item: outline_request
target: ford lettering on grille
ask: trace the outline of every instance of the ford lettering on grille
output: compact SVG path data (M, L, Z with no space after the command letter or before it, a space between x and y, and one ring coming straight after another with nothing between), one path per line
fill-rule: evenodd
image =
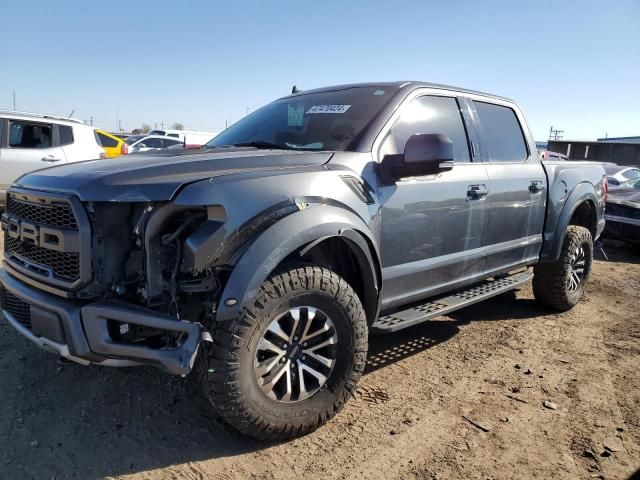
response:
M10 237L35 246L62 252L78 252L78 233L74 231L67 231L43 226L39 226L7 215L7 230Z
M65 289L74 289L91 278L86 263L91 261L89 256L90 242L90 229L81 230L78 223L87 221L81 206L76 200L58 195L13 189L9 192L6 212L2 216L2 227L4 233L5 264L19 273L53 286Z

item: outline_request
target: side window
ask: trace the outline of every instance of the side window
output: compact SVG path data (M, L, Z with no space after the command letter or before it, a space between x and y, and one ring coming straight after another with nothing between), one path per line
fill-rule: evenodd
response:
M155 138L148 138L141 141L149 148L162 148L162 144L161 139Z
M413 100L403 111L385 140L382 148L383 154L402 153L407 141L412 135L421 134L437 133L446 135L452 140L454 148L454 160L458 162L469 162L470 158L468 141L459 106L456 99L451 97L427 96L422 96Z
M97 135L100 141L100 144L104 147L115 147L118 145L118 141L99 132L97 132Z
M14 148L50 148L52 144L52 130L51 125L28 123L30 122L11 121L9 128L9 147Z
M171 133L167 135L168 137L179 138L179 135L174 133Z
M522 161L526 159L528 155L522 129L515 113L511 108L483 102L473 101L477 111L486 145L489 161L494 162L513 162Z
M174 140L168 139L163 139L162 142L162 147L165 148L166 148L173 145L177 143L179 143Z
M61 146L69 145L74 142L73 132L72 127L68 126L58 125L58 128L60 143Z

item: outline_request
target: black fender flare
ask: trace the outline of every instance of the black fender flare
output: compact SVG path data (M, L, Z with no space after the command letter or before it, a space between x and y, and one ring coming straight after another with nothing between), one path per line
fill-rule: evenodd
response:
M566 231L574 214L579 206L588 200L593 203L597 215L599 201L593 186L590 183L584 182L578 185L571 193L566 200L563 207L555 227L552 231L546 233L544 237L544 242L540 257L540 263L553 262L559 258ZM596 217L596 225L600 219Z
M284 218L268 228L252 242L236 263L222 293L216 314L216 321L231 320L238 317L241 311L256 295L259 288L273 270L290 254L310 244L314 244L328 238L338 236L345 238L352 248L357 248L367 264L371 281L370 286L375 287L376 307L375 315L379 306L379 298L381 277L379 255L376 245L366 224L355 214L339 207L323 205L309 207Z

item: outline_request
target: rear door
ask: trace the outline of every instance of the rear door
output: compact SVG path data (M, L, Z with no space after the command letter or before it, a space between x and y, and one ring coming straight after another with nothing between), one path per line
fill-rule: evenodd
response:
M408 99L399 110L389 131L384 136L378 151L379 161L387 154L402 153L409 137L414 134L439 133L448 136L454 143L454 168L434 175L406 178L390 183L382 182L377 186L381 204L380 219L380 240L384 282L382 308L389 308L424 298L479 279L483 274L484 261L483 234L486 222L486 197L483 192L488 189L488 179L484 165L480 162L473 162L460 104L455 96L424 94Z
M60 145L52 124L9 119L7 123L7 139L6 144L2 151L2 159L0 175L0 189L4 191L20 176L32 171L65 162L65 155Z
M498 274L534 262L538 257L542 242L542 235L546 205L546 176L534 143L525 133L527 131L523 116L513 103L475 98L469 103L474 112L479 139L479 147L489 179L488 205L489 209L488 221L484 242L486 249L485 275Z

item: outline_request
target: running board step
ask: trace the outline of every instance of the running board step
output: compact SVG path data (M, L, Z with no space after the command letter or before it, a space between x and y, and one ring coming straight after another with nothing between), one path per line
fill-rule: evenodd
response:
M465 290L460 290L446 297L441 298L381 317L370 326L371 333L388 333L397 331L434 318L468 306L514 289L527 282L533 277L533 272L525 271L495 280L486 280Z

